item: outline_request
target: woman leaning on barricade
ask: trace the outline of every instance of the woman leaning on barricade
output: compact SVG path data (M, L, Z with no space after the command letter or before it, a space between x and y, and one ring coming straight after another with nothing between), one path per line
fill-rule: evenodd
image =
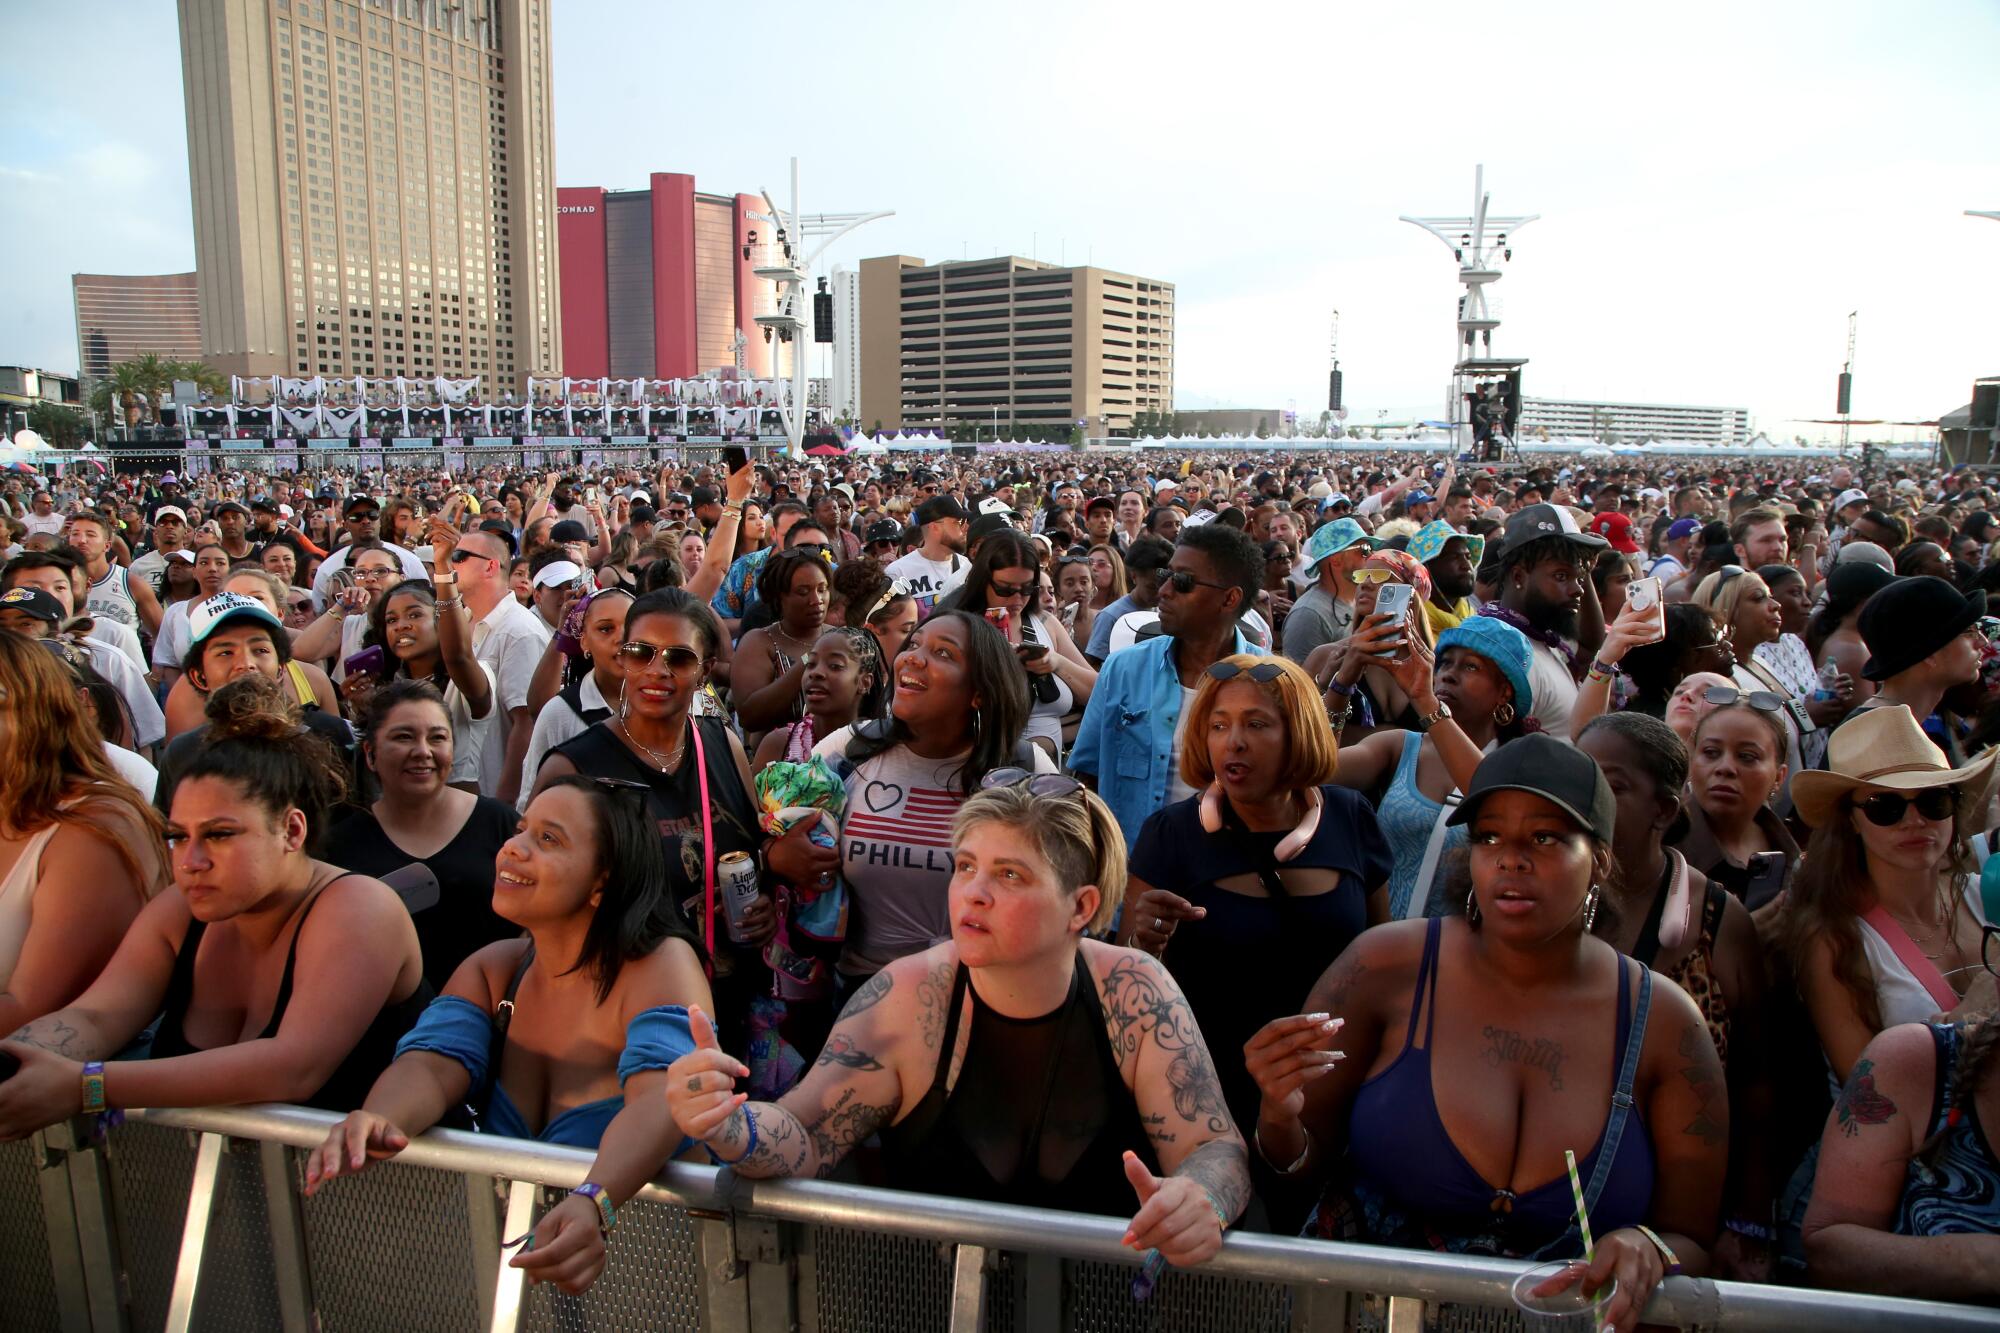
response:
M494 863L493 908L527 935L487 946L468 959L398 1047L396 1060L376 1081L363 1105L333 1129L305 1164L307 1193L401 1151L417 1135L465 1106L479 1131L598 1150L587 1182L544 1216L513 1265L572 1294L587 1288L603 1268L605 1239L622 1204L682 1145L664 1097L668 1064L691 1049L688 1009L711 1002L699 944L672 902L659 840L649 824L641 785L570 775L544 784Z
M283 685L258 674L223 685L209 699L207 732L178 772L167 832L174 885L147 903L100 977L71 1005L25 1026L4 1047L22 1066L0 1086L0 1137L16 1138L71 1115L119 1108L287 1102L332 1109L350 1107L391 1058L394 1046L431 997L410 915L387 885L318 860L312 853L332 805L345 790L341 759L327 742L300 726L297 706ZM113 1059L157 1016L149 1059Z
M1132 1217L1127 1243L1183 1266L1207 1260L1245 1204L1249 1186L1243 1143L1230 1118L1207 1046L1179 988L1161 965L1143 954L1084 938L1107 922L1125 883L1124 853L1117 824L1102 801L1068 776L999 769L961 808L954 822L949 941L890 963L850 999L816 1064L781 1102L748 1104L733 1088L747 1068L717 1048L702 1016L693 1016L698 1048L669 1069L668 1098L677 1122L745 1177L827 1175L860 1143L881 1130L891 1185L963 1198Z
M1364 933L1317 984L1303 1014L1270 1022L1244 1050L1263 1095L1255 1142L1269 1165L1324 1186L1310 1234L1417 1248L1566 1261L1583 1253L1565 1153L1573 1151L1595 1241L1595 1262L1554 1281L1614 1290L1600 1313L1606 1327L1631 1328L1663 1275L1707 1271L1727 1170L1729 1103L1722 1070L1700 1012L1681 990L1589 935L1613 860L1614 800L1590 757L1550 737L1531 735L1504 745L1481 763L1455 820L1468 826L1470 882L1462 917L1396 923Z

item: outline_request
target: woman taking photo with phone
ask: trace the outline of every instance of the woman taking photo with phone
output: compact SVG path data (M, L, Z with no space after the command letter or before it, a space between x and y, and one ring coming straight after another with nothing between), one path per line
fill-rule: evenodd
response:
M1433 636L1422 606L1431 596L1430 572L1406 552L1378 549L1350 574L1357 588L1353 614L1355 633L1345 640L1315 648L1305 661L1306 669L1326 687L1328 711L1350 710L1343 737L1353 742L1379 729L1418 730L1419 715L1409 694L1389 669L1395 661L1405 660L1418 641L1427 655L1433 653ZM1386 587L1400 590L1389 595L1400 611L1393 619L1375 622L1375 632L1363 637Z
M1062 719L1088 702L1097 677L1058 619L1037 610L1044 576L1040 555L1033 540L1017 532L1004 529L985 538L961 588L946 600L951 607L984 617L1004 634L1026 675L1032 703L1023 736L1056 759L1062 750Z

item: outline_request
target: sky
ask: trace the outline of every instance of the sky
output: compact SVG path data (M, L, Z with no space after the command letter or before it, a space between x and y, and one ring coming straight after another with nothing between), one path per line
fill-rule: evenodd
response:
M874 0L864 6L773 2L738 11L667 0L556 0L555 104L558 183L634 189L653 171L687 171L708 192L787 191L788 158L800 157L805 211L895 210L834 246L826 264L900 252L931 260L1012 253L1104 265L1177 286L1176 406L1323 409L1333 310L1351 423L1441 415L1454 352L1455 263L1443 245L1397 216L1467 214L1480 162L1496 214L1533 214L1498 285L1495 355L1528 357L1528 395L1744 407L1773 436L1830 432L1798 421L1832 414L1850 311L1859 311L1855 415L1925 421L1967 402L1973 377L2000 373L2000 222L1964 217L1965 209L2000 210L2000 104L1991 62L2000 45L2000 2L1965 0L1798 4L1208 5L1020 1L1003 7ZM46 5L0 0L0 49L73 54L0 69L0 363L75 368L71 272L172 272L195 266L175 7L161 0Z

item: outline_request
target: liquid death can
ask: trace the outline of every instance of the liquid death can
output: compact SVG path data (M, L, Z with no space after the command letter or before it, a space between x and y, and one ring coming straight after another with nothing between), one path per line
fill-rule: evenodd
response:
M737 851L723 854L717 861L718 889L726 913L728 939L740 944L750 942L741 925L745 913L761 894L760 878L755 860L749 853Z

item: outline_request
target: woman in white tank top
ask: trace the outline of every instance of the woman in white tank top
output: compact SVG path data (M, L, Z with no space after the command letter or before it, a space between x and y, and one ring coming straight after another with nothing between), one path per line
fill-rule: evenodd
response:
M166 858L159 817L111 765L79 697L73 673L42 642L0 633L0 769L11 776L0 788L0 1032L7 1032L73 1002L115 952L127 927L162 882Z

